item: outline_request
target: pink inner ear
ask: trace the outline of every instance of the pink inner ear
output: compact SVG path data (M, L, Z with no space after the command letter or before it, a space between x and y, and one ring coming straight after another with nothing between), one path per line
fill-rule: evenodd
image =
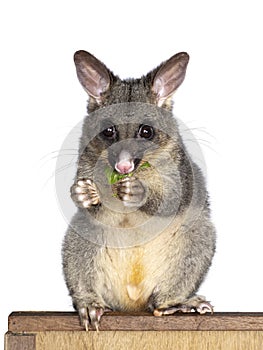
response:
M159 78L155 80L154 85L154 90L158 97L159 97L163 96L165 91L163 82L162 82L161 78Z
M88 66L86 66L78 72L78 76L81 83L84 88L88 94L96 99L100 99L101 95L101 93L105 92L108 88L110 84L110 78L103 72L97 70L92 67Z
M153 90L157 96L157 102L158 106L161 106L165 100L171 96L176 90L180 86L184 79L189 58L189 56L185 53L179 53L171 58L161 66L156 75L154 79L153 86Z
M101 102L101 94L109 88L110 84L110 75L108 70L104 64L97 59L92 55L84 51L79 51L75 53L74 58L78 77L81 84L85 90L89 95L97 100L97 102Z

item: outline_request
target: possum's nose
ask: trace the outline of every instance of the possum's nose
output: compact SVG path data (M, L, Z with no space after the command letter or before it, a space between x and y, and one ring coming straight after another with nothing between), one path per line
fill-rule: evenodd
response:
M121 174L126 174L131 173L134 169L134 163L131 156L129 152L125 151L121 151L121 152L115 165L115 169Z
M118 162L115 166L115 168L119 173L123 174L127 174L133 171L134 167L134 165L133 161L129 162L131 161L120 161L122 162Z

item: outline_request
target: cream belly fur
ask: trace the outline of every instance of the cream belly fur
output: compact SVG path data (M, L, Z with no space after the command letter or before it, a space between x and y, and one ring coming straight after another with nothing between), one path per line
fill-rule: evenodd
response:
M100 292L105 288L104 296L106 303L108 299L109 304L113 301L122 307L123 310L132 311L145 310L149 298L154 290L158 289L158 282L165 278L165 273L170 267L170 261L167 257L167 246L171 243L176 246L175 254L180 255L180 234L171 233L167 228L164 232L151 241L141 246L129 248L102 248L97 258L97 263L100 268L100 272L98 278L98 288ZM101 268L103 265L103 271Z

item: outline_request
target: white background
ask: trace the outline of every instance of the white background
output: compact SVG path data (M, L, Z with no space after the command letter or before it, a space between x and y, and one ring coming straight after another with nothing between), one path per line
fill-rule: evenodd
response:
M121 77L139 77L179 51L187 51L191 56L186 79L174 98L176 115L188 125L200 141L206 161L213 219L218 231L217 253L209 274L200 291L214 304L216 311L263 311L262 252L262 122L263 114L262 87L263 83L262 16L261 1L172 1L164 0L160 2L146 1L24 1L6 1L0 10L1 50L0 60L1 174L0 293L1 335L7 330L7 317L10 312L16 310L71 310L71 302L64 284L61 266L61 243L67 224L58 206L54 182L56 155L65 137L85 114L87 97L77 80L72 57L74 52L79 49L90 51Z

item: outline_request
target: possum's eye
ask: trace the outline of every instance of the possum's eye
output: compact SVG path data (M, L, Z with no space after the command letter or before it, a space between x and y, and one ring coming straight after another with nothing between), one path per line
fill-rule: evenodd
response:
M153 127L152 127L148 125L141 125L139 129L139 133L138 131L139 136L143 138L148 139L148 140L153 138L154 134L154 130Z
M112 126L108 127L102 131L103 136L105 136L107 138L113 138L116 134L116 130L115 126Z

